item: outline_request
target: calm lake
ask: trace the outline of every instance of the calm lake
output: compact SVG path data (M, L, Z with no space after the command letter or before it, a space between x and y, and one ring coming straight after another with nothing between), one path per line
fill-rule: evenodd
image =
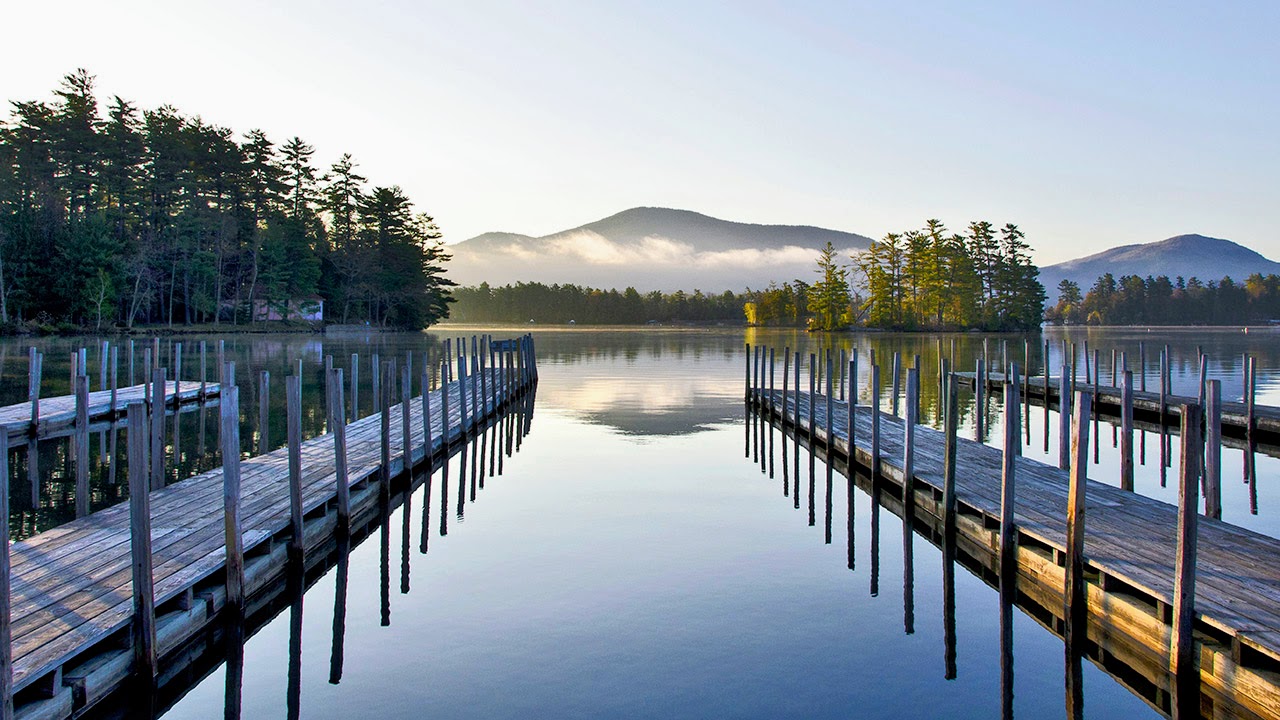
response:
M450 483L435 483L432 498L420 490L350 551L344 594L332 568L258 624L243 647L243 685L229 688L224 664L214 657L156 701L165 718L209 718L236 711L244 718L303 718L540 717L999 717L1001 708L998 593L964 569L956 572L956 677L947 679L941 552L924 537L913 537L913 572L904 572L901 521L889 511L873 512L868 496L837 481L812 518L807 504L784 493L782 442L772 464L744 456L744 342L818 352L824 347L859 351L863 368L871 348L885 367L895 352L922 356L923 419L936 426L937 346L969 372L984 346L997 367L1006 342L1010 360L1023 361L1024 336L862 334L823 339L792 332L725 329L590 330L451 327L419 335L295 335L183 337L183 381L199 381L199 341L207 341L210 380L219 338L239 368L244 452L257 452L259 371L270 372L268 447L284 442L284 377L302 362L307 437L324 431L321 385L325 354L346 368L355 352L361 358L361 416L371 412L368 372L371 353L400 358L413 350L415 380L443 339L488 331L498 338L533 331L541 378L527 436L497 464L491 444L450 459ZM1101 351L1103 385L1110 382L1111 349L1123 350L1137 371L1139 341L1146 344L1148 387L1156 388L1160 348L1169 343L1174 393L1196 395L1199 346L1209 357L1209 378L1222 380L1224 400L1241 398L1242 353L1258 359L1258 404L1280 405L1280 334L1255 330L1072 330L1030 336L1031 370L1040 374L1042 340L1050 340L1050 368L1059 368L1062 338ZM28 445L11 449L11 525L19 539L75 518L73 455L62 438L39 442L34 474ZM1014 715L1032 718L1064 716L1064 642L1029 616L1017 612L1014 623ZM1280 534L1280 460L1259 452L1256 484L1243 483L1244 452L1223 448L1223 520L1273 536ZM100 388L97 339L9 339L0 343L0 405L26 401L28 348L33 342L46 354L44 396L66 393L72 350L87 344L93 389ZM169 418L172 478L219 466L216 408L196 409ZM1085 716L1101 718L1161 717L1140 688L1085 662ZM103 508L126 498L125 471L107 460L115 430L94 431L91 507ZM1144 432L1145 461L1136 467L1136 492L1176 503L1177 452L1162 469L1159 433ZM1057 415L1032 407L1026 456L1057 461ZM1119 462L1110 424L1101 423L1091 478L1118 485ZM133 698L120 698L102 717L137 717ZM999 443L1001 411L991 400L987 437ZM973 438L975 409L970 402L961 434ZM120 360L120 386L127 385L126 339ZM143 342L138 342L135 372L140 381ZM162 358L172 359L171 340L163 340ZM873 513L883 541L872 542ZM870 397L863 372L860 402Z

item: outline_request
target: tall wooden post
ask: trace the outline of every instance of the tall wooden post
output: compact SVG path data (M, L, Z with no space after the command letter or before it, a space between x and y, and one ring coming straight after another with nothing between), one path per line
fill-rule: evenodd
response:
M28 392L31 411L30 416L30 435L35 438L38 434L42 372L42 356L33 345L29 350L29 381Z
M149 680L156 678L158 671L156 640L154 586L150 508L147 466L144 462L134 462L146 456L146 407L141 403L130 403L127 408L129 457L128 470L131 534L133 618L131 631L135 672Z
M13 691L13 664L11 634L11 587L10 530L9 463L8 458L9 452L8 431L0 431L0 478L4 478L4 482L0 482L0 720L11 720L14 716Z
M412 385L412 373L410 365L407 361L401 371L401 406L402 456L403 470L406 474L411 473L413 468L411 433ZM422 392L426 394L425 385ZM412 483L408 486L412 489Z
M1125 369L1122 376L1121 401L1120 463L1120 485L1122 489L1130 491L1134 490L1134 459L1133 436L1134 423L1133 390L1133 375L1132 371Z
M1206 383L1206 415L1205 419L1206 435L1204 462L1205 474L1206 514L1213 519L1221 519L1221 448L1222 438L1221 421L1222 409L1220 380L1211 380Z
M1006 383L1004 387L1004 402L1006 409L1015 408L1012 412L1007 410L1002 457L1001 509L1000 538L1000 586L1002 590L1011 587L1016 575L1016 543L1017 535L1015 522L1016 472L1016 460L1020 446L1017 418L1009 416L1018 413L1018 386L1015 378L1014 382Z
M262 369L259 374L259 406L258 429L259 433L258 452L259 456L265 454L270 450L269 435L270 383L270 372Z
M332 431L334 442L334 456L336 480L336 494L338 521L341 528L346 531L350 526L349 478L347 462L346 426L345 409L343 399L343 368L333 368L330 380L326 385L331 395L328 404L328 424Z
M238 387L230 386L222 391L220 409L222 454L223 458L223 485L227 604L238 616L243 616L244 604L244 554L240 509L240 452Z
M872 364L871 371L871 448L870 474L874 484L880 473L880 388L881 382L879 365Z
M892 391L891 409L894 417L900 417L900 391L901 387L900 383L901 373L901 352L895 351L893 356L892 365L892 379L891 383Z
M88 408L89 378L84 374L77 376L74 388L76 408L75 440L76 492L76 518L87 516L90 512L89 451L89 421ZM8 482L7 476L0 479L3 482ZM0 429L0 434L6 434L7 430Z
M1062 368L1059 391L1059 467L1067 470L1070 466L1070 456L1069 444L1072 430L1071 417L1071 402L1073 389L1070 377L1070 369L1065 363Z
M166 411L166 370L153 363L151 379L151 427L150 452L151 486L154 491L165 487L165 461L164 422Z
M1066 582L1064 593L1066 626L1065 638L1069 649L1074 653L1082 651L1086 637L1086 591L1084 575L1084 549L1087 467L1089 436L1088 425L1091 409L1091 397L1086 393L1076 393L1072 431L1070 473L1067 509Z
M351 357L351 408L350 417L352 422L359 420L359 373L360 361L358 353L353 353Z
M944 374L943 393L940 397L940 404L943 408L944 422L943 485L943 531L944 543L953 543L956 531L956 512L957 502L955 492L955 484L957 441L959 410L957 383L954 378ZM942 360L943 371L949 370L946 360Z
M382 389L382 397L380 403L380 465L379 469L380 487L380 494L384 496L389 495L390 461L390 407L392 399L392 388L394 384L394 366L389 360L384 366Z
M857 351L855 348L849 357L849 388L847 398L847 460L849 478L853 478L853 468L856 461L856 447L855 432L856 424L855 420L856 414L857 387L856 383L857 373Z
M1187 404L1181 406L1181 452L1177 542L1173 599L1173 624L1171 642L1171 671L1176 675L1195 672L1193 628L1195 601L1199 481L1201 442L1201 407Z
M292 534L289 549L299 557L303 554L305 543L303 522L301 453L302 431L301 378L296 375L286 376L286 404L289 468L290 517ZM332 390L329 397L333 397Z
M983 442L985 431L985 408L986 404L985 367L985 362L983 358L976 359L975 376L975 441Z

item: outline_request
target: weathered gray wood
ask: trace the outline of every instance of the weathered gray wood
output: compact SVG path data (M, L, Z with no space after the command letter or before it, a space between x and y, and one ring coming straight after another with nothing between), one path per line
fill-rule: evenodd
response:
M206 341L201 341L199 346L200 348L200 389L199 396L202 400L206 396L207 388L207 345Z
M856 348L850 353L849 364L849 388L847 412L847 426L846 436L849 448L856 448L856 429L857 379L857 373L858 353ZM854 471L851 466L850 475Z
M826 391L825 396L825 432L829 443L833 435L833 391L832 384L834 376L832 364L832 353L828 347L825 356L826 361L825 368ZM829 455L827 459L828 468L833 460Z
M801 392L801 354L798 350L794 352L793 375L795 391L795 400L793 432L798 439L801 424L801 410L799 404Z
M949 361L942 359L942 370L944 374L943 393L940 398L944 416L943 479L943 511L944 541L948 543L954 542L956 527L956 509L957 505L955 481L958 424L959 416L958 385L950 374Z
M270 415L270 372L262 369L259 373L259 402L258 425L258 454L266 454L270 449L269 435Z
M166 370L153 363L151 372L150 417L151 438L149 443L150 455L150 479L152 490L158 490L166 485L165 470L164 420L166 411ZM148 354L153 355L159 352L157 343L155 352Z
M892 389L891 412L894 417L900 417L900 399L901 355L899 351L895 351L893 355L892 364L892 378L891 385Z
M1094 405L1098 405L1100 377L1101 373L1099 362L1099 351L1095 349L1092 356L1094 369L1093 369L1091 378L1092 388L1092 398ZM1098 464L1100 460L1099 449L1101 445L1099 431L1099 417L1101 413L1093 413L1093 460L1094 464ZM1088 359L1086 356L1086 365L1088 365Z
M11 587L9 471L9 444L7 432L0 432L0 476L3 480L0 484L0 720L14 720L13 652L11 638ZM28 357L35 357L34 350Z
M349 528L350 518L349 483L345 412L343 400L343 369L334 367L333 376L328 384L329 391L333 394L328 404L329 424L333 435L337 514L340 527Z
M180 386L182 374L182 343L178 342L173 345L172 353L174 368L174 379L175 387Z
M880 444L880 379L879 366L873 363L871 367L871 409L870 413L871 419L871 450L870 454L871 462L870 472L873 480L880 474L880 461L881 457Z
M380 412L381 393L380 360L378 353L372 353L371 381L371 393L373 405L373 411L375 414Z
M975 383L975 440L980 442L984 440L985 433L986 397L986 381L985 362L983 358L977 358L974 377L981 380Z
M1086 376L1085 380L1087 385L1092 385L1096 376L1090 366L1090 357L1096 357L1096 350L1095 355L1091 356L1089 344L1088 340L1084 340L1084 353Z
M1205 472L1205 493L1206 497L1205 514L1212 518L1221 520L1221 455L1222 433L1221 380L1207 380L1206 387L1206 415L1205 420L1206 436L1204 462Z
M816 409L813 407L815 398L817 397L816 390L817 375L816 370L817 357L815 353L810 353L808 367L809 389L810 407L808 429L808 436L811 441L816 437Z
M286 396L287 440L289 460L289 470L290 524L291 531L290 546L291 551L298 555L302 555L304 548L303 525L302 470L302 423L301 378L296 375L286 376Z
M1121 393L1120 465L1120 485L1122 489L1130 491L1134 490L1134 459L1133 436L1134 422L1133 399L1133 372L1126 369L1123 373Z
M242 615L244 608L244 553L241 521L240 492L241 488L238 387L231 386L223 389L220 406L220 435L223 463L223 497L227 604L237 616Z
M1201 353L1198 356L1199 369L1197 386L1198 396L1198 404L1203 408L1206 402L1206 388L1208 364L1208 356Z
M380 463L379 467L380 493L384 495L389 493L389 484L391 459L390 444L390 412L393 395L392 389L394 385L394 365L392 361L387 361L383 368L382 397L380 403Z
M843 403L846 399L846 382L847 378L846 374L847 366L847 354L845 349L841 348L839 357L840 361L839 368L840 375L839 380L839 400ZM772 364L772 355L771 362Z
M158 676L157 653L150 496L146 464L130 461L128 470L130 513L130 525L133 616L131 629L134 669L142 678L152 679ZM147 414L145 404L136 403L128 405L127 412L129 455L131 459L144 457L146 452Z
M1140 392L1146 392L1147 388L1146 385L1147 365L1146 358L1145 343L1141 341L1139 343L1139 387Z
M789 379L791 363L791 352L789 347L785 347L783 355L784 363L782 378L782 396L781 401L782 405L781 414L783 421L786 422L789 417L788 406L789 408Z
M1072 429L1071 417L1072 409L1071 410L1074 386L1070 378L1070 369L1065 363L1062 368L1059 395L1059 468L1066 469L1070 467L1071 456L1069 446Z
M1050 451L1049 438L1050 416L1049 388L1050 386L1050 356L1049 352L1050 348L1049 342L1046 340L1043 345L1042 368L1043 384L1042 383L1043 395L1043 450L1046 454Z
M408 360L401 370L401 423L402 467L405 472L410 472L414 465L412 455L413 451L411 418L412 404L412 373ZM422 393L426 394L426 389L424 385Z
M1091 396L1086 393L1076 393L1074 397L1074 421L1072 425L1070 471L1067 508L1066 557L1066 574L1064 591L1065 605L1065 635L1068 648L1073 652L1080 652L1086 640L1086 593L1084 573L1086 486L1089 435L1087 426L1091 409Z
M353 353L351 357L351 410L350 417L352 422L359 420L359 373L360 361L358 353Z
M41 374L41 355L33 345L28 351L29 363L29 374L28 397L31 409L30 422L30 433L33 437L37 435L40 413Z
M1197 552L1197 527L1199 511L1199 475L1201 464L1201 411L1200 406L1189 404L1181 407L1181 451L1177 543L1173 599L1173 622L1171 642L1171 671L1176 675L1182 672L1196 672L1192 628L1195 615L1196 562Z
M110 361L111 365L109 387L111 395L109 403L109 410L113 415L118 409L118 369L119 365L118 360L118 346L113 345L110 350L111 356Z
M1004 442L1002 450L1000 516L1000 584L1002 591L1014 581L1017 567L1016 550L1017 533L1015 523L1016 475L1016 459L1020 453L1017 417L1006 416ZM1016 381L1017 365L1013 366L1014 381L1004 385L1004 404L1007 413L1016 414L1020 406L1018 402L1018 385ZM954 439L954 433L949 432L949 437Z
M90 513L89 452L89 417L88 408L89 378L85 375L79 375L76 379L75 389L76 407L76 425L74 438L76 475L76 517L84 517ZM8 477L0 479L7 483Z
M99 388L107 388L107 375L109 363L109 354L110 342L103 339L100 343L99 366Z

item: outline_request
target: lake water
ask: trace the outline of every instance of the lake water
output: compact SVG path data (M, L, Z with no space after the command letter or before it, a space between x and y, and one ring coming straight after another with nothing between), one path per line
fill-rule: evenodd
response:
M351 551L344 599L332 569L314 582L294 609L286 602L245 641L243 681L231 694L242 718L287 718L292 687L300 718L534 717L999 717L1001 709L998 593L963 569L956 573L956 678L947 679L941 553L926 539L913 535L911 573L905 572L901 521L887 510L878 513L880 543L871 543L871 500L836 476L830 522L783 492L780 442L774 476L744 455L743 342L818 351L820 339L787 332L740 330L552 330L536 328L540 378L531 430L501 469L461 505L456 486L442 514L439 482L430 501L428 552L421 552L423 491ZM1271 332L1050 331L1052 368L1063 337L1103 351L1103 377L1108 379L1111 347L1125 348L1136 367L1138 341L1146 341L1151 388L1161 344L1172 344L1174 392L1195 395L1197 345L1210 355L1210 377L1223 380L1225 399L1239 398L1241 353L1259 358L1259 404L1280 404L1280 346ZM302 359L309 406L318 404L323 355L333 353L344 367L351 354L423 352L445 338L486 330L498 337L528 330L451 329L419 336L228 336L228 359L237 359L242 386L253 386L258 369L271 371L273 405L283 404L283 377ZM1029 718L1064 716L1064 643L1027 614L1014 613L1014 715ZM63 440L40 443L41 479L33 499L22 447L12 451L12 521L17 534L48 528L74 516L74 481ZM1277 536L1277 460L1259 454L1255 485L1241 483L1242 452L1224 449L1223 520ZM925 419L935 423L936 341L967 370L982 349L984 335L872 335L836 339L836 348L874 350L885 365L894 351L922 355ZM165 718L208 718L228 713L226 665L214 662L161 701ZM1088 661L1084 664L1086 717L1160 717L1147 701ZM178 416L178 474L218 465L215 411L207 412L204 448L198 448L201 412ZM1173 459L1162 488L1157 435L1148 432L1147 463L1137 467L1137 492L1175 502L1178 459ZM0 403L25 400L25 340L0 344ZM60 393L77 339L37 341L46 353L46 395ZM1057 462L1056 416L1049 414L1050 451L1043 448L1043 412L1033 406L1027 455ZM1104 422L1099 460L1089 476L1118 485L1118 458ZM124 497L106 462L95 468L93 507ZM331 683L335 607L345 610L340 683ZM257 399L242 393L244 450L254 446ZM1022 360L1023 336L986 336L990 358L1008 341L1010 359ZM283 411L277 409L269 435L277 446L284 436ZM290 683L291 640L300 640L298 673ZM451 459L451 477L459 478L473 454ZM1000 439L1000 409L992 403L990 437ZM192 368L196 338L183 338L186 366ZM319 411L305 425L308 436L324 430ZM1039 336L1031 337L1032 367L1039 370ZM90 374L96 378L96 351L90 350ZM972 407L963 432L973 437Z

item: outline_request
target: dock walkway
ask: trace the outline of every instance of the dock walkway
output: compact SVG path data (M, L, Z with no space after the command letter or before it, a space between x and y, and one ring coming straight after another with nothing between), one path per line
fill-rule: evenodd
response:
M1280 714L1280 541L1201 515L1195 603L1195 637L1203 690L1266 718ZM1099 482L1087 481L1085 550L1090 639L1120 635L1142 648L1152 663L1167 666L1177 540L1177 507ZM1063 594L1067 523L1068 472L1021 456L1016 461L1019 592ZM988 566L999 551L1002 450L969 440L958 439L956 485L960 542L972 555L987 556ZM846 462L849 455L847 403L832 401L832 429L828 435L825 395L812 404L808 393L787 392L787 418L781 416L783 391L758 390L748 399L768 418L806 437L812 416L814 433L809 443ZM915 429L914 478L916 519L926 524L941 522L944 434L919 424ZM879 477L902 488L903 420L881 412ZM855 411L855 462L866 472L871 466L871 407L858 405Z
M1261 442L1280 445L1280 408L1268 406L1254 405L1254 424ZM1244 438L1248 424L1248 406L1242 402L1222 402L1222 427L1224 432ZM1133 407L1136 415L1159 419L1160 411L1160 392L1137 390L1133 389ZM1099 383L1095 407L1105 413L1118 414L1122 399L1121 388ZM1175 425L1180 422L1182 404L1198 404L1199 398L1169 394L1165 396L1164 424ZM1029 401L1041 405L1046 401L1045 377L1025 378ZM1060 398L1060 380L1050 377L1048 381L1048 401L1051 407L1058 406ZM1005 376L1001 373L988 373L987 390L997 394L1005 383ZM975 383L975 372L956 372L956 376L962 384L972 388ZM1075 389L1081 392L1093 393L1093 384L1079 379Z
M147 385L136 385L116 390L116 402L112 407L112 390L91 391L88 396L88 414L91 424L123 418L128 404L146 401ZM72 432L76 418L76 399L74 395L40 398L38 423L36 436L42 439ZM206 383L202 396L200 383L191 381L176 382L168 381L165 388L166 406L172 407L218 396L221 390L217 383ZM0 425L8 434L11 445L31 435L31 402L0 407Z
M11 545L11 626L14 691L18 718L64 718L82 710L121 686L132 672L128 630L134 613L131 574L130 507L123 503ZM226 564L223 470L218 468L150 493L158 654L171 652L213 620L226 602L225 577L220 575ZM240 461L240 516L246 564L246 595L251 595L283 573L284 542L291 528L288 447ZM472 429L484 427L505 407L526 393L537 378L530 367L522 378L513 368L475 371L464 380L468 405L482 375L485 393L465 416L459 403L460 381L447 382L448 417L441 412L441 389L429 392L431 446L425 444L422 395L411 400L408 463L412 466L445 453ZM336 479L334 437L327 433L302 442L302 503L307 548L330 540L335 528ZM381 485L381 415L376 413L345 426L352 520L377 506L375 487ZM407 469L401 404L391 406L389 479Z

